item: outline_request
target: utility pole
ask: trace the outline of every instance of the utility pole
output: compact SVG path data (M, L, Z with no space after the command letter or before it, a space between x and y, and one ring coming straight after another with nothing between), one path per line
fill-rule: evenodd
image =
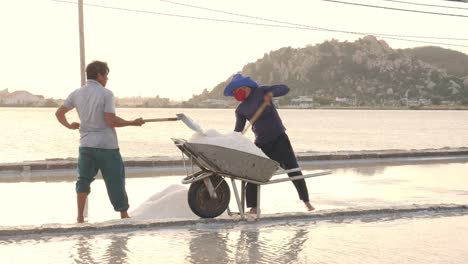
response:
M79 0L78 3L79 26L79 33L80 53L80 61L81 81L81 86L84 86L86 82L85 75L85 54L84 33L83 12L83 0Z
M86 84L85 71L85 50L84 35L83 4L83 0L78 0L78 6L79 28L79 33L80 55L80 66L81 82L81 86L83 86ZM85 203L84 213L84 217L87 218L88 216L88 203L89 201L88 196Z

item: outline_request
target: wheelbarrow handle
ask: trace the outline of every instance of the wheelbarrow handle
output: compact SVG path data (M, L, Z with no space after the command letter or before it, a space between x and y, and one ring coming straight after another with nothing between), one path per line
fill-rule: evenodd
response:
M172 117L174 118L161 118L147 119L143 119L144 122L157 122L172 121L176 121L180 119L176 117Z

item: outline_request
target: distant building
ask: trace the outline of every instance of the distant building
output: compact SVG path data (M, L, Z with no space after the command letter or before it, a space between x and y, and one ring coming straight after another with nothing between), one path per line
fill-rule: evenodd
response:
M9 95L8 89L3 89L5 90L0 90L0 98L4 97L5 96Z
M133 107L143 105L144 101L142 97L132 97L128 98L117 98L116 100L116 104L117 106L128 107Z
M337 97L335 99L336 102L345 103L349 102L348 101L348 99L344 97L343 98Z
M399 100L389 99L391 100L383 100L382 104L383 106L387 106L396 107L401 106L401 101Z
M304 96L301 96L291 99L290 103L290 107L297 108L312 108L314 105L313 101L314 101L312 97Z
M280 108L280 99L278 97L274 97L273 99L272 97L272 101L274 105L276 108Z
M420 98L419 100L418 98L418 103L421 105L432 105L432 100L430 99Z
M159 96L155 98L152 98L146 99L143 105L147 107L164 107L169 105L170 101L170 99L168 98L160 98Z
M443 102L442 100L440 104L443 105L447 105L451 106L455 105L455 102L451 101L445 100Z
M229 106L229 101L220 99L207 99L200 102L200 106L211 106L224 107Z
M427 99L423 98L415 99L401 98L401 101L403 105L410 106L418 106L431 105L432 103L431 99Z
M41 95L35 95L30 93L26 91L17 91L10 93L8 92L8 88L4 90L0 91L0 103L4 105L27 105L40 106L44 105L46 101L44 97Z
M336 97L334 101L338 103L338 105L357 105L357 101L356 97L353 99L345 97Z

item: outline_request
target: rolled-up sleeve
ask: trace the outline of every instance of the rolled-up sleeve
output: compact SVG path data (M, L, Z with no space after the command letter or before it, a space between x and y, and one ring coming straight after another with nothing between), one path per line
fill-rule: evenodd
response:
M67 97L63 103L63 106L67 108L67 109L71 109L75 108L74 98L75 96L76 91L73 92Z
M242 132L245 126L246 122L246 118L242 115L236 111L235 116L236 114L236 122L234 131L237 132Z
M112 92L108 92L110 93L106 93L104 100L104 112L107 113L115 113L115 101L114 96Z

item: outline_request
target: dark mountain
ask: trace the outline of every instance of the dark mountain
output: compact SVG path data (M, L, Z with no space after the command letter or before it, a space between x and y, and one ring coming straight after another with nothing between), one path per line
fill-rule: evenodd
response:
M280 83L287 84L291 89L290 93L281 100L287 103L293 98L300 96L308 96L313 97L315 102L326 104L334 102L337 97L354 99L357 105L378 105L384 102L400 102L402 98L425 99L431 99L435 101L448 100L458 102L468 99L468 56L462 53L437 47L425 47L401 50L393 50L384 40L379 40L372 36L367 36L354 42L339 42L335 40L325 42L317 45L296 49L289 47L279 49L266 54L255 62L246 64L239 73L250 76L260 84L271 84ZM193 96L188 103L197 104L208 99L223 99L223 90L230 76L226 76L227 79L219 84L210 91L206 89L202 94Z
M464 53L448 49L446 49L439 47L429 46L427 47L421 47L410 49L405 49L404 51L411 55L412 55L425 62L446 70L448 74L456 76L461 77L468 75L468 55L464 54Z

